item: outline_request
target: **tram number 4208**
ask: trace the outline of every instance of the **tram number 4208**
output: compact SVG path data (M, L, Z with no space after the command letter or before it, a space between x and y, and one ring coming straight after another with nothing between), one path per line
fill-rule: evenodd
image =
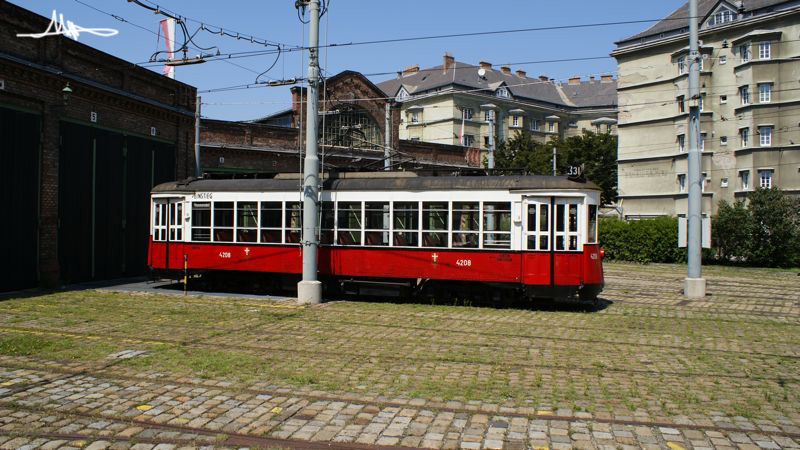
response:
M230 252L226 252L222 251L224 252L219 252L219 257L222 258L227 259L231 258L231 254Z
M472 261L468 259L460 259L456 261L456 265L462 267L469 267L472 265Z

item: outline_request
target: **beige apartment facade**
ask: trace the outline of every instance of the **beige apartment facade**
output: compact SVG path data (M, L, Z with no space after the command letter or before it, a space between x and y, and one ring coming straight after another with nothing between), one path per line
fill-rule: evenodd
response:
M398 132L400 139L464 146L478 149L483 158L490 145L490 121L493 122L495 143L511 138L518 130L530 133L536 141L544 142L553 137L567 137L580 134L585 130L603 133L616 133L617 114L616 99L616 80L610 75L587 79L573 77L566 83L559 83L544 76L529 78L523 70L512 71L510 67L496 67L484 61L474 65L457 62L452 56L445 54L442 65L420 70L417 65L398 73L397 77L377 84L388 97L394 97L401 109L401 120Z
M701 138L704 214L715 214L720 200L732 201L744 199L747 193L761 187L778 187L792 194L800 193L800 22L800 1L758 0L735 2L700 0L701 100ZM634 218L686 214L688 199L687 152L689 146L687 132L689 102L688 93L688 23L679 19L688 16L686 5L647 31L617 43L617 48L612 54L618 61L619 202L624 216Z

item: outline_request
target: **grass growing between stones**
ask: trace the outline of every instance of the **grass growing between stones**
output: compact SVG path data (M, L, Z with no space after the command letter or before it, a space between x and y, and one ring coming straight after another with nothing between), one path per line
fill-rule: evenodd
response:
M684 302L680 289L684 266L609 264L607 272L606 307L593 313L567 305L506 309L483 307L358 301L333 303L322 308L282 309L260 300L124 293L90 290L0 301L0 354L52 360L94 360L120 349L148 349L148 355L120 362L137 371L162 373L165 378L189 377L389 398L420 398L592 411L608 411L631 416L645 414L653 416L720 413L751 418L773 415L800 416L800 278L777 271L721 267L707 270L711 295L702 301ZM72 333L67 337L16 333L12 329Z

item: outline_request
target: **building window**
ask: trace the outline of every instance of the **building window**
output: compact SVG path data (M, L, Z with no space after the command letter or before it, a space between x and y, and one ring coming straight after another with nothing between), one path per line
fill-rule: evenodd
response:
M739 94L741 102L741 105L749 105L750 103L749 86L741 86L739 89Z
M465 134L463 137L463 143L462 145L466 147L473 147L475 142L475 138L474 135Z
M681 134L677 136L677 141L679 149L679 152L682 153L686 151L685 142L685 134Z
M741 63L744 63L749 62L750 58L750 43L745 43L747 44L743 44L738 47L740 58Z
M509 97L509 93L507 88L505 87L501 87L496 90L495 95L498 97L507 98Z
M484 121L488 121L487 122L492 120L494 115L493 111L489 110L488 110L484 112Z
M698 97L698 101L699 111L702 112L703 112L703 95L701 95Z
M727 102L727 95L721 95L720 98L720 104L726 104Z
M704 148L706 137L706 133L701 133L700 138L699 145L699 149L701 152L705 150Z
M682 114L686 112L685 109L685 96L681 95L676 98L679 114Z
M758 128L759 134L759 143L761 147L766 147L771 146L772 128L768 126L764 126Z
M727 188L729 185L728 179L727 177L723 177L720 181L720 187L723 188Z
M541 121L538 119L534 119L531 121L530 128L533 131L540 131L541 127Z
M721 136L720 139L720 145L722 145L724 146L728 144L728 140L727 136Z
M749 189L749 170L739 171L739 175L740 187L742 191L745 191Z
M555 132L555 122L551 122L553 121L549 122L548 123L548 132L553 133Z
M719 57L719 64L721 65L725 65L727 62L727 56L723 55Z
M516 115L513 115L512 118L512 127L518 127L520 126L519 121L520 123L520 116Z
M759 94L759 103L769 103L771 100L771 83L762 83L758 84Z
M763 42L759 43L759 59L762 60L769 60L771 57L771 46L770 42Z
M708 26L713 26L720 25L731 22L735 19L735 15L731 10L724 9L716 13L711 16L708 21Z
M384 140L383 133L381 129L368 111L360 106L347 104L338 104L331 109L338 109L339 113L328 116L325 127L320 127L320 132L322 139L322 145L326 145L338 147L375 149L383 149Z
M407 98L409 97L409 95L405 88L401 88L397 94L395 98L396 100L401 102Z
M415 111L411 113L411 122L414 123L418 123L419 121L419 112L417 111Z
M677 182L679 190L679 193L683 193L686 192L686 174L678 174L677 177Z
M484 136L484 146L485 148L489 148L490 145L490 141L489 136Z
M740 129L740 146L744 148L749 146L749 128L744 128Z
M681 75L686 73L686 58L682 57L677 60L678 73Z
M462 111L462 118L465 120L472 120L473 116L474 113L472 108L463 108Z
M700 182L701 188L701 192L705 192L705 188L707 175L706 173L701 173L701 178Z
M770 189L772 186L773 174L773 170L759 170L759 187L765 189Z

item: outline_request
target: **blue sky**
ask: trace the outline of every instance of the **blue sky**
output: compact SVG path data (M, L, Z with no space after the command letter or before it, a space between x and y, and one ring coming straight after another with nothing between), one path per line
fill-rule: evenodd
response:
M564 2L533 0L488 1L484 0L331 0L329 12L322 20L321 43L342 43L403 37L662 18L678 8L685 0L575 0ZM321 51L323 71L331 75L347 69L364 73L393 72L414 64L423 68L441 64L443 53L450 52L459 61L475 64L482 59L495 64L573 58L605 56L614 48L614 41L646 29L650 23L602 27L454 38L336 48ZM82 33L79 41L135 63L146 63L154 51L163 49L163 41L157 46L155 33L161 17L125 0L79 0L153 31L148 32L93 10L75 0L11 0L17 4L49 18L55 8L64 18L86 28L113 28L120 31L115 37L102 37ZM306 44L308 31L297 18L293 0L245 0L213 1L164 0L156 2L166 9L206 23L290 45ZM289 89L285 86L203 94L203 116L229 120L249 120L291 107ZM273 54L232 60L249 71L222 61L176 68L176 78L201 90L250 83L275 60ZM558 80L573 76L615 72L615 61L609 58L599 60L525 65L511 67L526 70L530 76L545 74ZM201 46L218 46L223 53L261 50L261 46L200 31L194 40ZM300 52L284 54L266 77L270 79L284 79L306 75ZM370 77L375 83L391 76ZM193 30L198 23L188 22Z

